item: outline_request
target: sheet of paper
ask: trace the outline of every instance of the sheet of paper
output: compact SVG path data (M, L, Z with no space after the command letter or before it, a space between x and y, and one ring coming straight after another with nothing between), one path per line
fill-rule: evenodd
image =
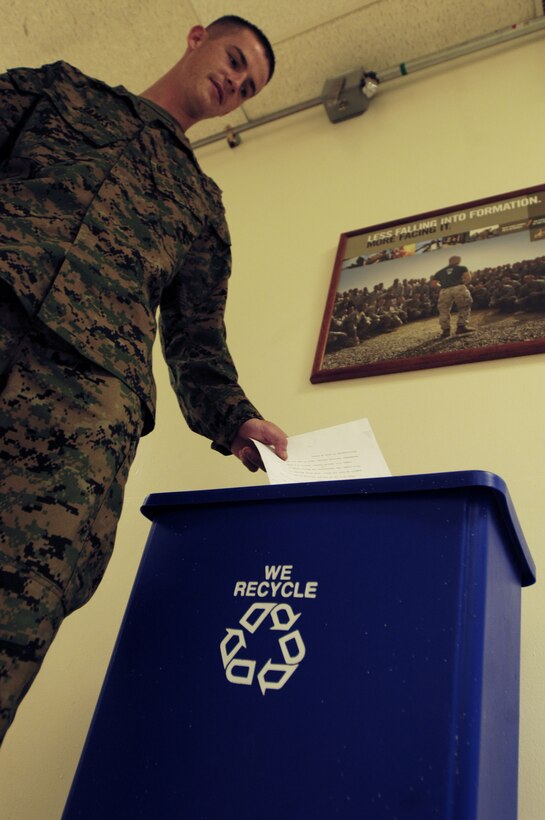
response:
M271 484L324 481L385 476L391 475L377 443L368 420L362 419L351 422L295 436L288 437L288 461L282 461L271 448L259 442L255 441L260 453Z

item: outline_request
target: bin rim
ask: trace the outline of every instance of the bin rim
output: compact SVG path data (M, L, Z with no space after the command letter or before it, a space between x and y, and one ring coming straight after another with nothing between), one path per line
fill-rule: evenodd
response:
M494 498L502 520L514 545L514 556L521 574L521 586L527 586L536 582L536 568L516 514L511 498L504 480L493 472L482 470L460 471L359 479L236 487L201 490L175 491L148 494L140 508L143 515L153 522L157 522L161 515L181 507L251 501L278 500L327 496L352 495L364 496L471 489L482 489L490 491Z

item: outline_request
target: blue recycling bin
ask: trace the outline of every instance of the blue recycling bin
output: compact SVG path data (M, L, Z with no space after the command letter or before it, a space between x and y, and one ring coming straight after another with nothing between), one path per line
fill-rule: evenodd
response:
M535 582L534 567L504 483L492 473L470 472L150 495L142 509L153 525L63 817L110 820L418 820L515 820L517 813L520 623L521 587Z

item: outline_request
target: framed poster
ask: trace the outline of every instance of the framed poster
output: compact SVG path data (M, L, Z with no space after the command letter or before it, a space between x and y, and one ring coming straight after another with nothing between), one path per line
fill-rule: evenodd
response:
M310 380L315 383L545 352L545 185L541 185L341 234Z

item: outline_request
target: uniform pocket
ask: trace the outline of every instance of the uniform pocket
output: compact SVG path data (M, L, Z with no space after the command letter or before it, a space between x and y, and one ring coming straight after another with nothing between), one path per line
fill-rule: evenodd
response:
M88 100L77 95L73 101L70 97L61 96L53 89L44 89L44 94L62 120L72 129L77 132L80 139L99 147L107 146L119 140L129 140L137 131L140 124L132 117L122 117L114 118L113 114L118 112L111 106L93 104L93 98Z

